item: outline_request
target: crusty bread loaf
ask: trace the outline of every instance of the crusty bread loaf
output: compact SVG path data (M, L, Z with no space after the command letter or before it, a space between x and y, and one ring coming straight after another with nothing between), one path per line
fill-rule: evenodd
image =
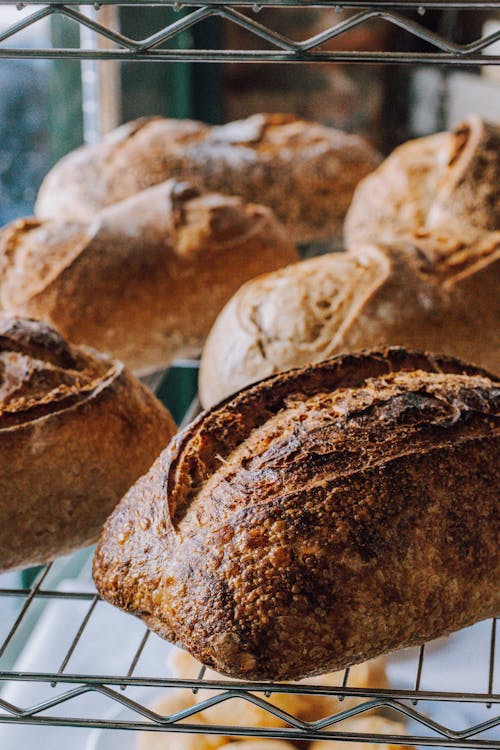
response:
M391 242L395 236L449 236L464 243L472 242L485 232L500 230L500 126L484 122L477 116L470 116L452 132L440 133L408 142L399 147L371 174L361 181L357 188L345 222L345 240L347 248L355 247L364 242Z
M500 385L483 371L450 358L395 348L340 357L264 380L202 415L174 439L146 476L133 487L107 521L94 557L94 580L104 599L140 617L156 632L186 649L203 663L226 675L251 679L293 679L343 668L392 650L418 644L498 613L499 601L498 499L500 492Z
M105 135L98 144L81 147L64 156L46 176L39 190L35 211L38 219L53 219L59 221L92 221L97 212L142 190L178 175L184 162L184 153L187 145L203 137L209 128L198 121L187 120L177 120L158 117L143 117L125 124Z
M197 354L218 312L243 282L264 271L276 269L296 259L296 253L283 228L266 207L243 203L241 199L212 193L201 194L184 183L168 181L138 194L105 210L89 223L65 223L30 219L13 222L0 232L0 306L8 312L47 320L54 324L69 341L93 346L122 360L136 372L143 374L168 365L174 357Z
M444 352L478 364L500 373L500 232L487 234L468 246L443 237L383 246L365 245L352 252L331 254L301 262L247 282L231 299L217 318L203 350L199 381L201 402L206 408L250 383L284 370L323 360L339 352L392 344Z
M64 219L92 219L96 210L169 178L188 180L202 188L240 196L248 202L258 202L270 207L284 224L295 243L326 239L341 234L343 221L357 183L380 163L380 157L363 138L288 115L259 114L212 129L197 123L149 118L130 123L105 137L97 146L81 148L58 163L48 175L41 187L36 207L37 217Z
M95 541L107 516L132 483L145 472L175 432L175 426L168 412L145 387L125 370L122 364L90 349L71 347L52 329L41 322L9 318L0 320L0 571L44 562Z

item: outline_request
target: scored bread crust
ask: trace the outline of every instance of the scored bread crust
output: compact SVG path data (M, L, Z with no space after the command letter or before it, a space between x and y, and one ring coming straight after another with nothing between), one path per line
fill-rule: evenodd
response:
M435 237L430 241L400 241L389 246L364 245L348 253L329 254L301 262L251 280L241 287L219 314L204 346L199 375L200 402L207 408L252 382L285 370L324 360L338 352L388 345L401 345L411 348L438 351L474 362L495 372L500 372L500 302L498 291L500 280L500 232L485 235L465 248L461 242Z
M343 221L357 183L380 163L381 157L364 138L284 114L256 114L246 119L211 128L198 122L145 118L122 126L108 135L98 144L81 148L65 157L49 172L40 189L35 211L38 217L68 220L91 220L96 211L169 178L187 180L201 188L238 196L249 202L261 203L271 208L286 227L293 241L306 242L340 236Z
M466 244L476 240L478 235L500 230L500 126L486 122L476 115L471 115L451 132L444 132L410 141L400 146L373 172L361 181L356 189L344 226L345 245L348 250L366 242L390 242L402 235L424 238L451 236Z
M59 221L92 221L97 212L142 190L176 176L183 161L183 152L188 144L202 137L207 131L208 127L198 121L169 119L154 116L140 118L120 126L104 136L97 144L81 146L63 157L47 174L40 188L35 207L35 213L38 219L53 219Z
M86 347L71 347L51 328L41 322L9 318L0 320L0 571L46 562L95 541L107 516L130 486L146 471L177 430L169 413L145 387L128 373L121 363Z
M174 357L197 355L219 311L240 285L255 275L278 268L297 259L297 254L284 229L269 209L259 205L245 204L240 198L211 193L200 194L196 188L171 180L144 191L103 211L90 223L64 223L31 219L13 222L0 232L0 306L10 313L50 320L70 342L94 346L122 360L137 373L143 374L167 366Z
M246 119L212 128L205 137L189 146L186 158L190 176L208 188L242 196L246 200L258 200L271 208L286 227L293 241L303 243L340 237L345 216L358 182L379 164L381 157L364 138L285 114L256 114Z
M397 348L342 356L270 378L244 390L201 416L176 437L147 474L129 492L107 521L94 558L94 580L104 599L142 618L154 631L191 652L198 660L222 673L247 679L293 679L343 668L398 648L416 645L497 613L500 597L497 584L500 568L497 540L500 456L499 387L484 371L451 358Z

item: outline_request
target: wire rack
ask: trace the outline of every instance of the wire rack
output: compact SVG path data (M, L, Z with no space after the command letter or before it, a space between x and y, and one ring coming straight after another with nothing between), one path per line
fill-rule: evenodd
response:
M500 30L484 35L467 44L459 44L452 39L453 23L446 25L451 31L446 35L432 32L414 18L416 9L419 16L425 15L426 11L440 9L451 17L459 10L473 13L480 10L500 8L500 3L487 0L430 0L421 3L416 0L388 0L377 2L371 0L332 2L328 0L231 0L189 0L181 2L177 0L103 0L97 3L87 0L71 0L61 3L56 0L30 0L16 3L11 0L0 0L0 5L13 5L23 12L30 6L43 6L25 15L0 34L0 58L50 58L153 61L218 62L315 62L374 63L464 65L500 65L500 53L496 44L500 39ZM325 19L325 29L308 38L299 40L291 39L257 18L259 11L270 6L285 14L290 7L350 9L351 13L332 23L331 12ZM121 34L116 24L99 19L99 8L117 5L141 5L170 7L179 14L179 18L162 24L153 34L143 39L134 39ZM16 46L26 30L52 15L63 16L83 28L90 30L98 42L84 48L82 42L78 48L31 48L27 45ZM426 45L426 51L364 51L345 49L323 49L326 44L338 39L348 44L349 32L381 21L395 28L409 39ZM255 45L250 49L204 49L186 48L185 33L213 16L247 31Z
M19 724L189 733L277 738L293 741L328 740L452 748L500 748L500 695L495 690L496 619L482 625L477 634L477 649L484 663L482 685L458 690L453 681L444 689L429 689L425 682L426 665L432 657L433 645L420 647L409 662L407 687L351 687L349 669L332 685L256 683L207 679L203 667L195 678L180 680L170 675L164 658L169 648L139 622L113 609L113 632L120 638L121 667L107 672L105 663L95 664L91 657L109 606L102 602L90 583L88 554L82 569L75 577L74 562L61 560L40 569L32 585L15 588L0 584L0 615L8 611L10 619L0 639L0 725ZM22 3L0 0L0 5L17 5L20 19L0 33L0 58L59 58L89 60L248 62L340 62L465 65L500 64L500 53L494 45L500 40L498 31L464 45L430 31L419 20L427 10L441 9L448 14L500 8L500 3L483 0L374 1L288 0L177 2L173 0L101 0L96 4L90 0L32 0ZM270 6L285 14L290 7L350 9L351 13L332 24L331 16L321 32L299 42L284 36L259 19L259 11ZM326 43L346 37L353 29L384 21L428 48L425 52L324 50ZM213 16L249 31L256 46L251 49L173 49L173 45L191 29ZM116 24L107 24L100 9L117 5L169 6L179 17L162 25L146 39L132 39L121 34ZM91 33L89 45L76 48L31 48L25 41L25 31L53 15L63 16ZM201 723L199 714L225 702L251 702L282 723L277 727L239 726ZM338 711L315 722L306 722L272 704L274 694L338 696ZM376 735L349 730L349 718L375 711L408 721L408 736ZM43 627L61 635L57 654L42 653L37 668L29 669L22 657L34 634ZM184 689L204 697L193 706L168 716L150 707L161 692ZM457 728L451 709L465 706L480 708L481 717ZM452 718L436 720L436 707L450 709L444 714ZM153 648L156 657L154 670L147 655ZM194 402L185 421L193 417L199 406ZM70 567L72 584L64 585ZM154 378L149 385L154 388L159 384ZM454 660L461 661L459 648Z
M170 676L165 657L170 647L136 620L102 602L90 581L90 557L87 553L83 567L69 589L61 581L67 574L68 561L60 560L41 568L31 586L23 588L0 588L0 614L10 605L13 617L0 641L0 717L0 723L172 732L276 738L294 741L327 740L460 748L500 748L499 695L495 690L495 664L497 619L482 623L476 637L474 657L484 662L483 689L457 690L456 683L445 690L426 689L423 677L433 644L414 649L407 670L407 688L350 687L350 669L345 670L332 685L262 683L206 679L204 667L194 679L180 679ZM239 726L201 723L198 714L226 701L247 701L269 713L271 726ZM313 722L306 722L272 704L272 696L282 694L334 696L338 698L338 711ZM396 719L409 721L409 735L372 734L350 730L348 718L382 711ZM42 640L42 671L29 671L19 656L28 634L32 637L40 626L57 630L58 653L48 654ZM91 655L103 631L119 634L121 666L119 674L96 668ZM158 693L180 689L189 690L196 694L203 688L203 697L193 706L167 716L150 707ZM483 714L480 720L458 728L434 718L436 707L459 708L462 704L480 705ZM115 706L111 713L100 705L90 709L80 702L89 693ZM199 401L195 399L182 422L187 424L199 411ZM161 377L152 377L148 385L155 389L161 387ZM152 643L156 649L153 660L145 658ZM85 670L71 671L74 663L86 666ZM453 658L459 663L461 658L459 646ZM355 697L345 708L342 701ZM187 361L183 365L194 366L197 362ZM26 695L22 692L27 683L29 687ZM116 618L110 626L109 616Z
M323 739L443 747L466 748L499 748L500 736L483 740L480 735L500 725L500 716L497 710L500 696L492 691L495 659L496 619L488 623L489 643L484 693L477 692L433 691L421 689L421 680L426 658L426 647L422 646L415 661L414 683L412 689L360 688L349 687L349 670L345 670L339 684L328 686L238 682L234 681L205 679L203 667L195 679L178 679L167 676L136 676L136 670L151 636L148 629L137 635L136 647L130 649L127 668L120 675L75 673L68 670L99 607L107 607L94 591L77 590L65 591L49 585L54 566L48 565L40 571L34 584L28 588L1 588L0 595L2 602L14 598L20 603L20 609L0 647L0 660L6 657L31 610L37 607L41 611L57 602L84 605L80 618L72 618L71 636L57 667L51 672L0 671L0 680L4 683L37 683L46 687L46 697L31 705L20 706L0 697L0 722L94 728L121 729L277 738L297 741ZM247 700L280 720L284 726L277 728L201 724L196 721L196 715L222 702ZM268 699L274 694L292 694L337 696L341 701L347 697L362 699L353 707L340 711L314 722L306 722L274 706ZM210 694L194 706L170 715L162 715L150 707L151 697L140 700L125 693L128 688L171 689L185 688L197 692L202 688ZM375 710L390 711L393 715L412 720L413 733L406 735L375 735L349 731L349 723L336 730L336 725L354 716ZM491 716L480 722L457 731L434 720L427 714L425 706L430 702L465 703L482 703L491 712ZM79 716L73 709L75 700L88 693L100 694L131 714L123 717ZM55 716L50 711L57 707L63 710Z

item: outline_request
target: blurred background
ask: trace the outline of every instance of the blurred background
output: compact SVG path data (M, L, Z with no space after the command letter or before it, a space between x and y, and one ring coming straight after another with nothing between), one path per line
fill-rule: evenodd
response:
M147 114L194 118L217 124L261 111L289 112L368 137L385 154L406 139L451 127L472 111L492 120L500 120L500 68L360 65L352 64L307 65L151 63L2 59L0 65L0 226L16 218L31 214L39 186L46 172L59 158L85 141L94 143L101 135L122 122ZM405 13L429 29L464 45L500 27L500 12L431 11L420 17L415 10ZM258 21L295 40L310 37L351 13L330 8L266 9L259 12ZM426 51L430 47L384 21L375 21L325 45L323 49ZM133 38L145 38L180 15L169 8L107 7L98 11L97 19ZM249 33L221 19L210 19L174 39L178 47L250 49L254 43ZM72 21L59 16L41 20L10 43L14 46L40 48L48 46L75 47L91 43ZM165 374L158 393L179 423L196 391L196 369L176 365ZM0 33L34 11L4 5L0 7ZM75 556L58 578L76 578L88 561L88 550ZM2 584L29 586L36 574L36 569L4 575ZM12 613L0 612L0 629ZM34 748L30 735L24 747ZM21 649L12 653L13 664Z
M403 140L449 127L472 110L492 119L500 118L500 81L498 69L492 68L323 64L307 65L154 63L73 61L2 59L0 86L0 225L31 211L38 187L46 171L57 159L86 140L91 141L123 121L147 114L197 118L214 124L262 111L286 111L350 131L365 134L386 153ZM456 42L467 43L500 27L499 11L429 11L421 18L416 11L406 11L407 16ZM308 38L350 14L333 8L264 8L254 18L293 39ZM325 44L322 49L426 51L431 47L382 20L369 23ZM93 12L98 20L135 38L143 38L182 15L170 8L107 7ZM183 47L250 49L256 40L247 31L225 20L211 18L181 34L171 45ZM71 47L88 44L73 21L59 16L40 21L6 44L37 48L49 45ZM18 10L13 6L0 6L0 33L34 9ZM265 50L267 42L258 40L259 47ZM96 92L102 105L97 109Z

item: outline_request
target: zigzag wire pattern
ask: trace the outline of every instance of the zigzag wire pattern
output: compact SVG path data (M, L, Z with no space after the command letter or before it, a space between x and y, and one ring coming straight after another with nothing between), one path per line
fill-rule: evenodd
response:
M48 580L52 565L48 565L40 573L30 590L0 589L0 596L18 596L25 599L18 615L0 647L0 656L2 656L18 630L31 604L37 599L81 599L89 602L74 636L56 673L52 675L31 673L0 672L0 680L13 680L49 682L54 688L58 682L75 683L74 687L25 709L0 698L0 721L4 722L132 729L146 729L150 731L176 731L221 734L229 736L248 736L277 737L292 739L322 739L368 740L368 735L335 731L337 724L346 719L383 707L413 720L424 729L430 730L431 735L414 735L406 737L390 737L386 735L371 735L369 739L383 743L401 742L426 746L458 747L476 749L498 747L494 741L473 738L484 732L500 725L500 715L458 731L438 723L406 703L411 698L415 705L417 701L436 700L483 701L488 705L500 702L500 695L493 694L496 620L492 620L488 677L488 693L484 695L445 693L435 694L419 690L425 647L421 647L419 657L414 691L347 688L349 670L345 671L342 685L337 688L260 683L252 684L203 681L203 667L197 680L169 680L136 678L132 676L147 640L149 631L145 631L131 661L126 677L106 678L64 674L65 669L78 644L94 612L99 599L98 595L44 590L42 585ZM255 692L264 692L267 698L272 693L298 693L343 696L352 695L367 698L361 704L332 714L314 722L306 722L271 704ZM179 723L223 702L237 700L250 702L283 722L284 728L237 727ZM123 690L131 684L148 686L161 685L172 688L187 687L196 692L200 689L221 691L188 708L169 716L164 716L125 695ZM130 719L121 722L99 719L83 719L71 716L60 718L44 713L52 708L71 703L74 699L91 692L100 694L126 708L142 720ZM109 686L122 687L121 691Z
M430 719L422 714L397 701L384 699L368 701L345 711L330 715L314 722L303 721L250 693L240 693L229 690L201 701L193 706L168 716L161 715L103 685L90 686L85 684L53 698L26 709L22 709L0 698L0 707L9 713L21 718L32 717L48 709L69 701L88 692L96 692L108 697L147 719L160 725L173 725L221 703L235 699L248 701L289 725L298 729L311 730L324 729L354 716L361 715L375 708L385 707L416 721L440 735L452 739L465 739L500 725L500 716L479 723L462 731L454 731Z
M456 43L428 30L421 24L393 10L385 10L381 7L361 10L350 17L305 40L295 41L281 34L228 4L220 5L209 4L200 6L173 22L166 25L145 39L133 39L111 29L68 5L50 4L38 10L6 29L0 36L0 44L15 37L48 16L55 14L67 17L79 25L88 27L99 37L103 37L116 44L116 49L98 50L72 49L31 50L0 47L0 57L72 57L108 59L230 60L289 61L323 61L348 59L352 61L411 62L419 61L476 64L500 64L500 53L487 55L477 55L500 39L500 30L465 45ZM431 53L351 52L319 51L320 47L328 41L346 34L353 29L380 19L407 32L415 38L427 42L435 51ZM263 40L273 46L273 50L230 50L158 49L161 45L210 17L220 17L250 32L254 38Z
M169 716L163 716L103 685L83 685L66 692L56 697L26 709L19 708L0 698L0 708L21 720L31 718L48 709L70 701L74 698L89 692L95 692L106 696L156 725L152 727L148 722L139 723L130 721L120 723L120 728L128 727L174 731L180 722L225 701L236 699L249 701L299 731L291 732L288 728L277 730L257 729L250 727L234 727L219 725L211 725L183 724L177 731L232 735L271 736L294 738L325 738L334 736L338 738L346 737L367 737L359 734L346 732L339 733L321 732L320 730L330 727L350 717L363 714L377 707L389 708L394 712L414 720L441 736L433 740L425 737L416 737L377 735L371 735L372 741L385 742L397 742L442 745L460 747L495 747L487 741L460 742L500 724L500 716L478 724L461 731L454 731L435 722L424 715L395 700L371 700L346 711L340 712L315 722L305 722L257 697L249 693L236 693L230 690L202 701L194 706ZM84 721L86 725L106 725L102 722ZM51 723L51 717L42 717L40 724L47 720ZM71 719L65 722L75 724L79 721Z

